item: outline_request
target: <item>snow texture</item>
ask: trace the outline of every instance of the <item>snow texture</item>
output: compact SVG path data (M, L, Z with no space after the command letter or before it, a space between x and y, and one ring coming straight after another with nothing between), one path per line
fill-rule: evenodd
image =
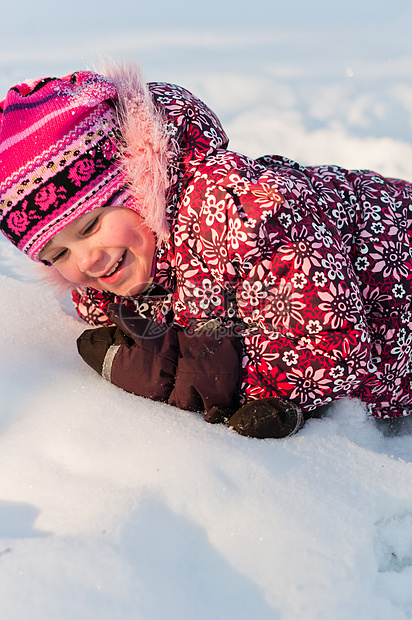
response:
M253 440L205 423L201 416L134 397L103 381L76 356L75 339L85 327L75 317L67 298L58 298L38 279L36 269L4 240L0 241L0 322L2 329L0 364L0 617L12 620L252 620L403 620L412 617L412 419L390 424L367 419L361 402L350 400L336 402L323 419L310 421L298 435L286 440ZM190 1L74 0L68 2L3 0L1 9L0 98L11 84L30 77L60 75L97 64L102 57L139 60L147 79L179 83L195 92L217 112L231 138L231 148L248 154L281 153L306 164L333 163L352 168L363 167L412 180L412 6L409 0L311 0L226 0Z

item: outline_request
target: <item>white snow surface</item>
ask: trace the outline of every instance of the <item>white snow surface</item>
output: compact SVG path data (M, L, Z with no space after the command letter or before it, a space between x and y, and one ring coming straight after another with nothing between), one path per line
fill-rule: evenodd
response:
M298 435L286 440L257 440L241 437L221 426L206 425L201 416L132 396L105 382L83 363L76 351L75 340L85 327L76 317L67 298L58 298L38 277L37 270L2 237L0 241L0 617L9 620L343 620L402 620L412 617L412 420L406 418L393 425L368 418L360 401L338 401L322 419L310 421ZM307 164L334 163L351 168L363 167L412 180L412 6L409 0L311 0L225 0L191 1L73 0L69 2L1 0L0 99L12 84L34 76L60 75L95 65L101 57L139 61L147 79L180 83L196 93L218 112L231 139L231 148L253 156L277 152Z

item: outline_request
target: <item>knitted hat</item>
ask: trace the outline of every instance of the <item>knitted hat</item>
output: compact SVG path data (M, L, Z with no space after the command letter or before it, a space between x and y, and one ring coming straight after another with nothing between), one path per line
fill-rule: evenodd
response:
M86 212L110 203L123 204L129 196L123 190L127 182L117 154L121 138L114 102L117 98L117 91L112 81L100 75L85 71L58 78L49 78L23 83L11 88L4 101L0 103L0 229L12 243L34 260L39 260L39 253L52 236L72 221Z

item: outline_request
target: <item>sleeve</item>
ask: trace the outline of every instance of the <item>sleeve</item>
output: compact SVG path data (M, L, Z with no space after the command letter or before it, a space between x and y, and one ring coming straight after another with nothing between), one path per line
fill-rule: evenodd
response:
M245 355L242 362L244 391L249 398L258 398L276 395L290 399L303 407L310 409L347 395L358 385L366 373L370 352L370 338L357 281L348 257L333 226L311 213L285 230L279 222L279 217L293 216L285 205L277 217L268 222L267 229L270 246L277 248L268 259L256 263L239 284L236 291L239 315L250 328L244 332Z
M83 320L93 326L112 325L112 322L109 317L109 308L111 304L122 304L122 306L129 308L143 318L151 319L160 323L170 323L173 319L170 312L170 302L171 292L163 286L157 283L152 283L148 289L142 294L131 297L126 297L120 296L108 291L97 290L90 287L83 287L72 290L72 300L79 316Z
M232 307L239 323L238 331L243 347L241 392L243 400L280 396L289 399L308 410L347 394L361 381L366 372L370 353L370 339L357 280L345 248L334 224L322 211L308 183L302 180L301 184L284 174L257 167L252 171L245 166L244 170L228 171L215 187L211 187L211 175L200 175L191 194L201 199L192 220L196 217L200 234L185 242L197 256L204 257L203 268L198 270L197 280L191 290L186 284L184 305L181 299L181 313L198 308L201 317L199 297L217 300L213 312L221 309L229 280L232 293ZM190 208L196 210L194 200Z
M109 303L112 303L116 301L114 295L110 293L106 295L106 293L90 288L79 288L81 287L72 290L71 295L72 301L79 317L84 321L90 325L95 326L111 325L106 309Z

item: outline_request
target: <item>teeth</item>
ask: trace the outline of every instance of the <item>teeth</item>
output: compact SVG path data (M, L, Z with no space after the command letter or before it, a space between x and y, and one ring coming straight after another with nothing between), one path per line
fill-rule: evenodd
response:
M122 259L119 259L108 273L106 273L104 277L110 277L117 269L120 265L123 259L123 257L120 258Z

